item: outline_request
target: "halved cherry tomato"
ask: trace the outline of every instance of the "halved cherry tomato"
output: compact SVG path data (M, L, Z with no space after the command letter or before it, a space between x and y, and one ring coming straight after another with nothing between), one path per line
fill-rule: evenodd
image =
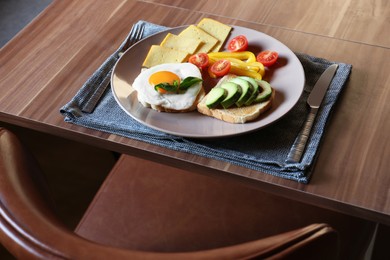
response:
M243 51L245 51L248 47L248 42L247 38L243 35L240 35L235 37L229 42L228 46L228 50L232 52Z
M267 67L271 66L277 61L278 57L278 53L275 51L266 50L259 53L256 58L257 61L262 63L263 65Z
M207 54L205 53L198 53L191 56L190 56L188 61L193 64L197 66L198 68L203 69L207 67L209 63L209 58Z
M226 75L230 71L231 65L230 61L223 59L221 59L217 61L210 67L210 70L215 76L220 77Z
M218 77L211 71L211 66L209 66L207 72L208 70L208 73L211 79L212 78L214 79Z

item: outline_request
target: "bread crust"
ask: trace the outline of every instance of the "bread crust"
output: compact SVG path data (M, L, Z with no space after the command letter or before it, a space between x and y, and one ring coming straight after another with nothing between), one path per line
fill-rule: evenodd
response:
M226 122L238 124L239 123L244 123L256 120L260 115L270 109L275 96L275 91L273 88L271 98L266 101L258 103L253 104L248 106L238 107L234 107L226 109L222 108L217 108L211 109L207 107L205 103L207 95L198 103L197 107L197 111L205 115L213 117L217 119L222 120ZM234 77L233 75L228 75L221 79L217 86L225 82Z

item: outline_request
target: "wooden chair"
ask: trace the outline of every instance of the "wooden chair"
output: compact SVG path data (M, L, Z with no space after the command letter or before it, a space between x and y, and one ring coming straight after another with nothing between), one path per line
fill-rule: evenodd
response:
M284 199L255 190L228 180L200 175L129 156L121 157L103 184L75 231L69 230L57 217L52 209L53 205L38 165L15 135L5 129L0 129L0 241L17 259L205 259L249 259L253 258L270 259L345 259L356 259L364 253L375 224L366 221Z

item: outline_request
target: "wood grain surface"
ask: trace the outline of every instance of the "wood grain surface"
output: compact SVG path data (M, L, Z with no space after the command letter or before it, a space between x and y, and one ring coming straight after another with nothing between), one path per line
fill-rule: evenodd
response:
M36 19L0 50L0 121L33 129L112 150L158 161L181 168L192 169L196 173L236 179L247 185L251 185L268 192L390 225L390 75L390 39L389 34L390 12L390 1L342 0L303 0L297 1L282 0L214 1L190 1L168 0L142 1L128 0L96 1L78 0L74 1L55 1ZM199 22L202 17L210 17L225 23L243 26L264 32L286 44L291 50L353 65L351 77L336 106L326 131L311 181L308 185L298 183L223 162L162 148L141 142L65 123L58 110L72 98L85 81L120 44L134 23L140 19L171 27Z

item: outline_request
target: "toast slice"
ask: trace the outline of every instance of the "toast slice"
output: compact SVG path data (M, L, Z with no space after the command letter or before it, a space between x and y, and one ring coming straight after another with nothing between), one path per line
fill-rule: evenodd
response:
M227 109L221 108L217 108L211 109L207 107L205 103L207 98L207 94L198 104L197 107L197 111L205 115L213 117L217 119L236 124L240 123L244 123L256 120L260 115L272 107L272 102L275 96L275 91L273 88L271 97L267 100L263 102L252 104L248 106L236 107L232 107ZM234 75L227 75L220 80L217 85L218 86L236 76Z

